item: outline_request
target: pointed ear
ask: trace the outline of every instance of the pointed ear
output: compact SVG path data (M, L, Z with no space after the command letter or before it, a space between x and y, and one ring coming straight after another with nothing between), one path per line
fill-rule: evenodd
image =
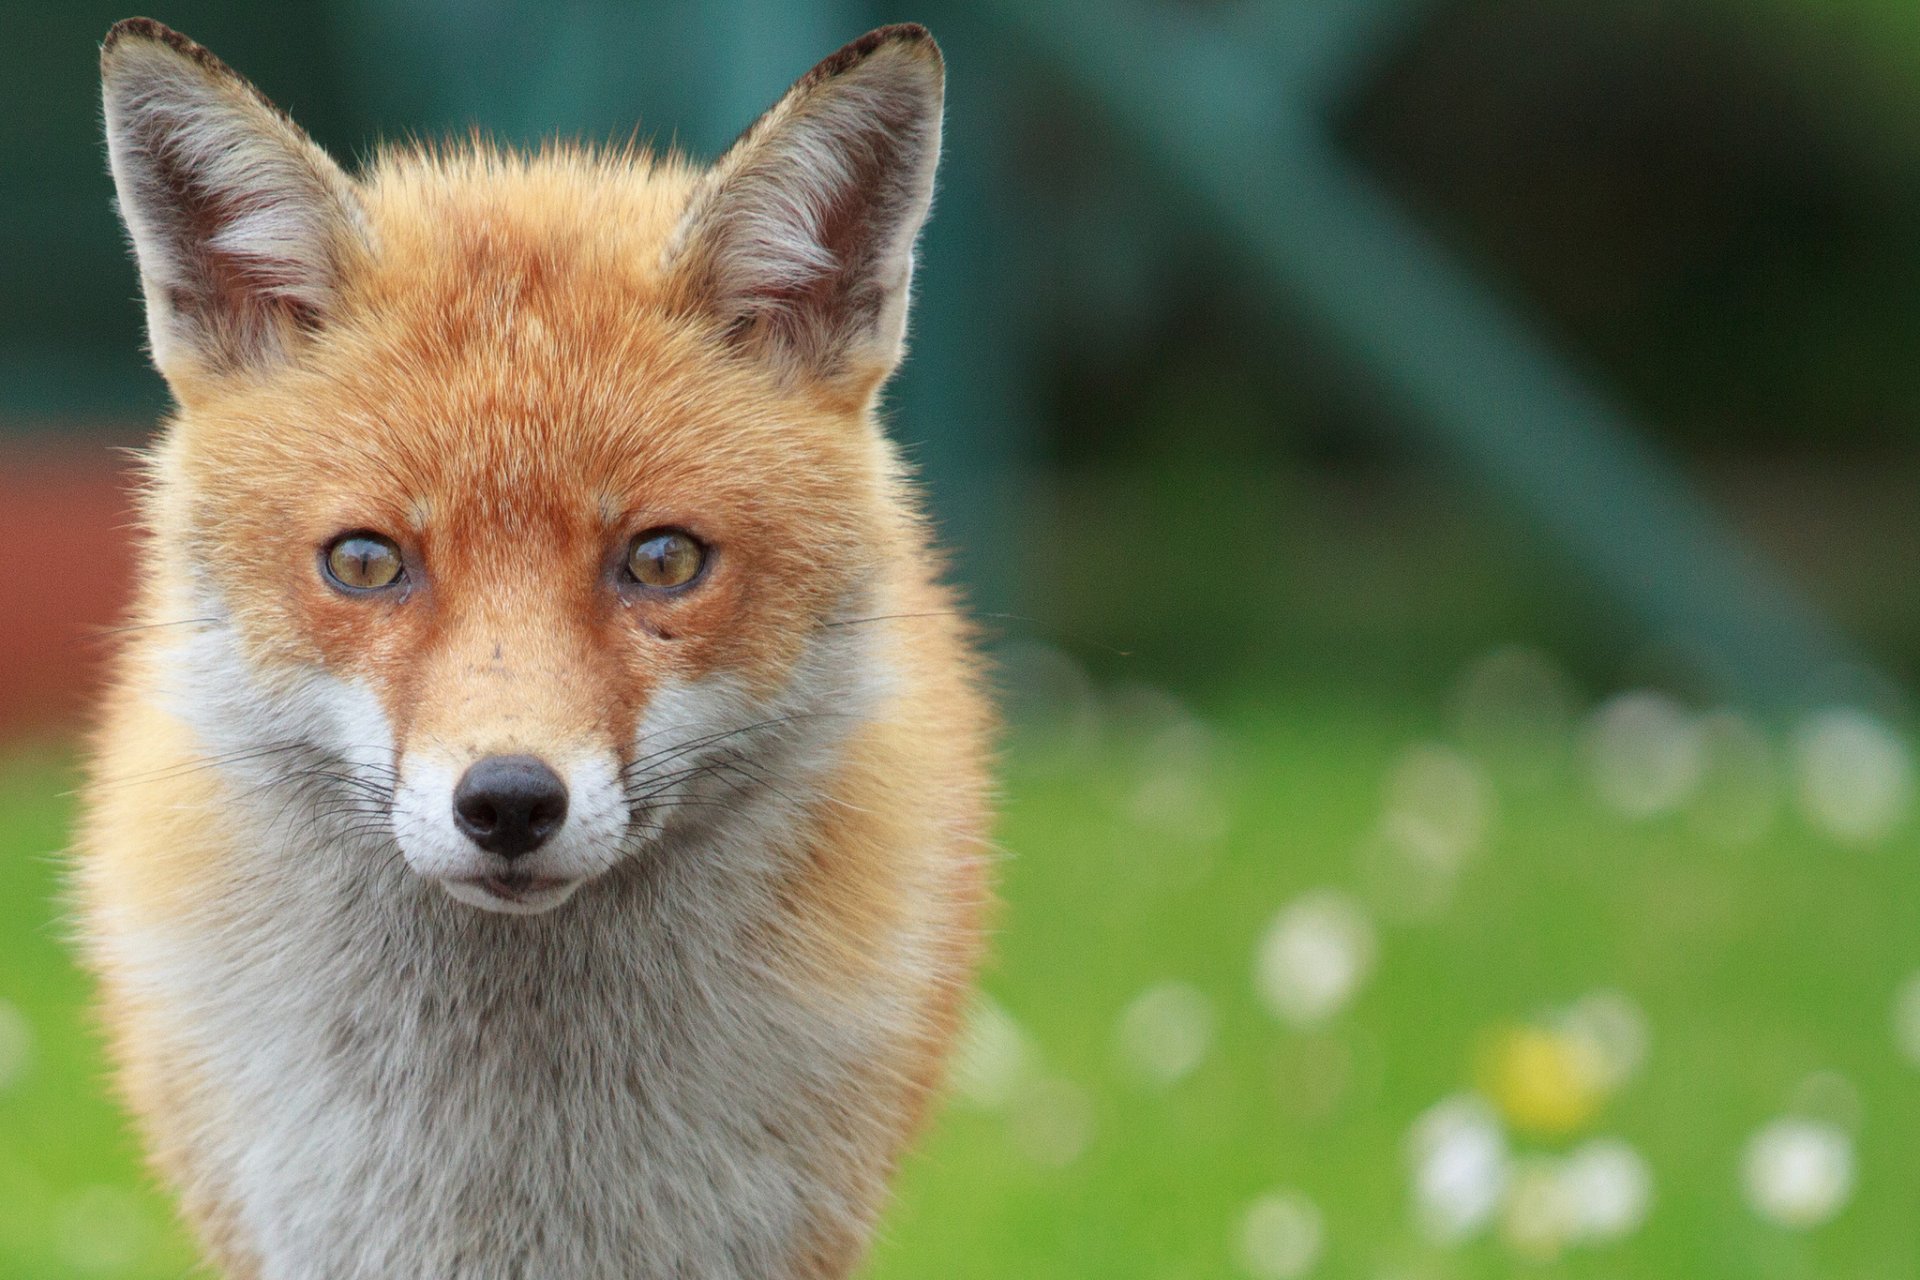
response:
M197 375L222 374L287 360L336 308L339 279L351 255L365 250L365 225L350 178L257 90L201 46L150 19L129 19L111 28L101 49L105 128L118 205L137 258L146 304L150 345L156 365L176 389Z
M914 243L929 209L939 149L945 71L938 48L924 28L903 24L873 31L821 62L740 138L703 181L669 247L667 265L691 302L724 325L732 338L795 372L834 385L863 403L897 364L902 354Z

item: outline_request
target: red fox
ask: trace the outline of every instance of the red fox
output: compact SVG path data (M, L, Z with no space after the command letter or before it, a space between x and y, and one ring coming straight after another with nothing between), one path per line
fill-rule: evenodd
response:
M480 142L389 149L350 177L244 79L199 45L148 19L113 27L102 50L106 136L120 209L139 266L152 355L177 405L146 460L140 601L99 732L76 860L81 917L123 1095L213 1263L235 1280L843 1278L858 1264L892 1171L936 1091L981 947L992 723L972 634L941 578L913 483L876 419L875 399L901 356L915 241L929 206L940 140L944 63L924 28L878 29L822 61L707 169L640 149L550 144L528 154Z

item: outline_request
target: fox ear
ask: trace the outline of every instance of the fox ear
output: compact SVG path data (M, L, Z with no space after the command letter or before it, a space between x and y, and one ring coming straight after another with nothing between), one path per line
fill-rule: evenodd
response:
M734 340L756 348L792 371L835 385L863 402L895 367L902 353L915 240L929 209L939 150L944 74L939 48L923 27L902 24L870 32L817 65L733 145L700 186L668 250L668 266L697 306L722 323Z
M250 84L198 44L149 19L129 19L110 29L101 53L106 137L118 205L140 268L153 360L177 391L183 380L284 361L335 310L342 265L365 245L364 223L351 179Z

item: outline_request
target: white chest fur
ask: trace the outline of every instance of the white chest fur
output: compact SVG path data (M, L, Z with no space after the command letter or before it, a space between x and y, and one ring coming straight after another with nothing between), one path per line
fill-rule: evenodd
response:
M499 916L460 906L396 866L381 874L341 874L355 850L278 848L246 911L200 933L122 942L168 963L144 970L188 1016L184 1031L202 1067L218 1131L203 1135L201 1175L217 1188L269 1280L669 1277L768 1280L792 1274L796 1247L864 1225L874 1200L888 1118L866 1083L896 1031L874 1015L886 1002L835 1000L783 977L774 905L755 876L689 842L622 869L549 916Z

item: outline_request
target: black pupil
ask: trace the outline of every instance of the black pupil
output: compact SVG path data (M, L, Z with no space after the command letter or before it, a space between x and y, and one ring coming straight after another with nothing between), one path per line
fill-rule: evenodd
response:
M662 588L675 588L690 582L698 573L703 558L701 546L680 532L663 532L644 537L635 545L629 564L629 571L635 579L647 585Z
M663 577L670 576L672 564L681 551L678 540L671 536L661 536L649 540L641 546L641 555L650 565L656 575Z
M390 557L390 553L385 545L375 540L363 538L356 538L347 540L340 548L340 553L347 562L350 576L359 585L375 582L385 576L385 566Z

